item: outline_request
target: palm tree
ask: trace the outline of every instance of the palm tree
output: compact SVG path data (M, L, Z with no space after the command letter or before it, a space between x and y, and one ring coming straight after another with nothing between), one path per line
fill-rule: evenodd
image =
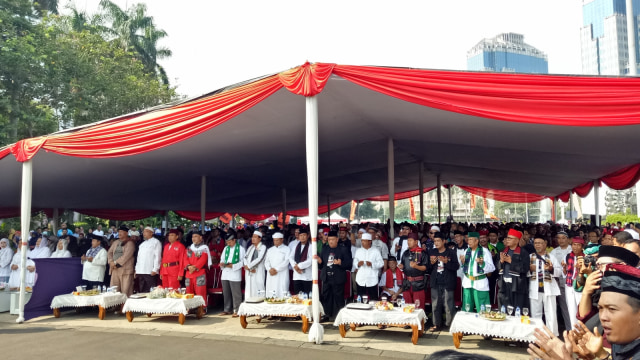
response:
M111 27L109 31L114 41L125 50L133 51L143 64L148 72L153 73L160 77L164 84L168 85L169 81L165 71L157 62L157 60L171 56L171 51L163 47L158 47L157 42L168 35L164 30L157 29L152 17L147 15L147 8L145 4L135 4L128 9L124 10L109 0L101 0L100 5L105 12L105 17L111 21Z
M46 12L54 14L58 14L58 0L35 0L37 1L33 1L34 4L34 8L38 16L42 16Z

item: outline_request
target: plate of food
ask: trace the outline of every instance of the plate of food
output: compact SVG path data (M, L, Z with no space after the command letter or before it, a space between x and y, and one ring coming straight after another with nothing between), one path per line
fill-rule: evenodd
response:
M389 311L394 309L394 308L393 304L389 302L384 302L380 301L375 303L375 308L378 310L385 311Z
M286 303L286 299L285 298L281 298L271 297L270 298L266 298L265 301L266 302L270 304L281 304Z
M506 314L499 312L492 311L492 312L481 314L481 318L482 317L485 319L492 321L502 321L506 320Z
M404 305L406 306L402 307L403 312L408 313L413 313L415 310L415 305Z

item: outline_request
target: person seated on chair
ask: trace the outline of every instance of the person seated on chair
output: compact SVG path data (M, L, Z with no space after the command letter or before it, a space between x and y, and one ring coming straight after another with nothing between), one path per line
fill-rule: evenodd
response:
M402 286L404 278L403 272L397 266L397 261L395 257L389 256L387 263L389 268L382 274L380 281L379 286L383 289L381 295L385 295L389 297L391 301L396 301L398 297L402 297Z

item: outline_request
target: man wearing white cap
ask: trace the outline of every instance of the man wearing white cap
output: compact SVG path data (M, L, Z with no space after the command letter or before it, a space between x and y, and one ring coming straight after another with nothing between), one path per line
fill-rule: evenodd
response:
M357 292L359 296L368 295L370 299L378 299L378 293L379 271L384 267L384 262L380 253L377 248L372 247L372 236L368 233L363 233L361 237L362 243L362 247L357 250L354 258L353 259L353 270L357 270L356 278L357 288Z
M162 245L159 240L154 237L154 231L150 226L143 229L143 237L144 241L138 246L138 254L135 269L135 276L138 280L138 292L140 293L149 292L151 287L157 286L157 276L159 272L162 258Z
M267 273L266 288L266 296L280 298L284 297L284 293L289 290L289 272L288 272L290 249L283 244L283 233L277 232L272 235L273 241L273 245L267 252L265 260L265 268Z
M260 296L259 292L264 291L265 287L265 264L264 262L267 250L266 246L262 242L262 232L255 230L251 239L251 246L247 249L244 260L245 278L245 297L248 298Z

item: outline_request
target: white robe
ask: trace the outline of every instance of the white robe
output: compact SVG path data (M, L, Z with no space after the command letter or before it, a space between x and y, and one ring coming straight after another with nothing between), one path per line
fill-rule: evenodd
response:
M463 274L462 283L462 288L472 288L478 291L490 291L489 282L488 278L485 277L484 279L471 281L467 276L464 276L464 262L461 266ZM491 273L495 271L495 266L489 249L483 247L483 257L484 263L483 274ZM470 262L468 271L470 276L475 276L482 275L477 272L477 268L475 256L475 252L470 253ZM466 252L467 250L472 251L470 247L464 252Z
M266 296L269 297L274 296L275 292L275 297L280 298L284 297L284 293L289 290L289 274L288 270L289 260L289 248L284 245L277 246L279 247L273 246L267 252L265 260L266 282ZM269 271L274 268L277 272L275 275L271 275Z
M14 253L12 249L9 245L9 241L5 239L1 240L7 244L7 245L4 249L0 250L0 278L9 277L11 272L10 266ZM8 280L3 281L9 281Z
M254 245L250 245L245 255L244 264L246 266L251 270L255 270L255 272L245 270L245 298L248 299L254 297L262 296L266 295L258 293L265 290L265 267L264 262L266 255L267 249L264 244L260 244L257 250ZM254 252L258 252L257 259L252 260Z
M19 251L14 254L10 267L15 264L19 267L15 270L11 270L9 281L9 288L20 288L20 276L21 252ZM25 287L33 287L36 281L36 271L31 272L27 269L25 280ZM35 266L35 262L27 257L26 265L27 266ZM27 253L28 257L31 254Z
M311 269L312 263L312 243L308 240L306 249L307 253L306 261L297 262L298 268L302 270L301 274L294 270L293 271L293 280L312 281L312 273ZM295 253L298 242L299 243L298 239L291 244L294 244L293 248L289 245L290 252L289 261L292 269L296 265L295 258ZM303 246L300 250L302 251Z
M359 286L368 287L376 286L379 282L379 271L383 268L384 264L382 256L377 248L372 247L368 249L362 248L357 249L354 257L352 266L354 271L357 269L356 282ZM359 267L357 266L360 261L365 262ZM371 262L371 266L366 265L366 261Z

